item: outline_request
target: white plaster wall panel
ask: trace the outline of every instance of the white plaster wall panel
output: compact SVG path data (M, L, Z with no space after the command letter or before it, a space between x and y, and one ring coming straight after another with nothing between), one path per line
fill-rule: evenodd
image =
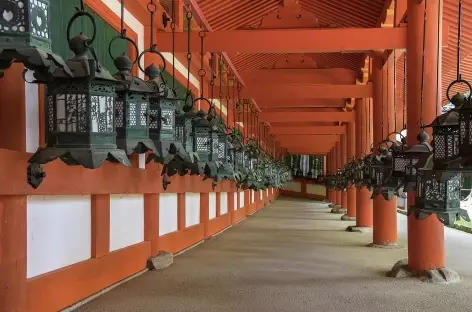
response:
M244 191L240 191L239 193L239 197L240 201L239 206L240 209L244 207L244 201L245 195Z
M254 190L249 191L251 192L251 203L254 203L255 201L255 197Z
M212 192L210 193L209 194L209 220L215 219L216 217L216 208L217 204L216 197L216 193Z
M326 195L326 189L325 187L321 185L311 184L307 184L306 192L309 194L324 196Z
M263 198L263 191L261 191L263 190L259 191L259 197L261 201Z
M130 246L144 241L144 196L141 194L112 194L110 197L110 252Z
M232 193L234 194L234 200L233 209L234 211L238 209L239 208L238 205L238 193L236 192Z
M91 258L91 196L27 196L27 279L68 266Z
M159 196L159 236L161 236L174 232L178 230L178 198L177 194L173 193L160 193Z
M145 169L146 167L146 154L139 154L138 161L138 167L141 169Z
M31 153L35 153L39 145L39 112L38 89L38 85L25 82L25 103L26 107L25 112L26 134L26 152Z
M185 221L186 227L190 227L196 225L200 223L200 194L198 193L186 193L185 198Z
M283 189L289 191L297 192L301 192L301 183L299 182L295 182L291 181L284 185Z
M266 197L270 196L269 195L269 189L266 189Z
M224 215L228 213L228 194L227 192L223 192L221 193L220 194L220 215Z

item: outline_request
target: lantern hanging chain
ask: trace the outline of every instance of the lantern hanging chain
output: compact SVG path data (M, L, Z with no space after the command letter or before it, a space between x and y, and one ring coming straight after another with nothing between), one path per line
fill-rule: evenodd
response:
M200 64L200 68L198 72L198 73L200 77L200 84L201 88L200 93L200 97L203 98L204 96L203 86L204 84L204 78L206 74L206 70L204 68L204 41L205 33L202 29L199 33L201 43L200 50L201 57Z
M171 8L171 15L172 13L171 20L171 25L170 23L172 34L172 78L173 76L172 85L172 89L175 90L175 42L175 33L176 27L175 18L176 20L175 13L175 1L172 1Z
M150 1L147 6L147 10L149 11L150 15L150 52L155 51L154 36L154 15L157 10L157 6L155 5L154 0L150 0Z
M460 65L461 47L461 42L462 22L462 0L459 0L458 15L458 29L457 48L457 80L460 81L461 79L461 69Z
M220 107L220 119L222 116L222 111L223 95L223 83L222 74L223 66L223 62L221 54L220 53L218 65L218 69L219 73L218 72L219 78L219 82L220 86L219 89Z
M192 17L191 6L186 13L187 25L187 43L188 49L186 57L187 59L187 70L188 68L187 75L187 92L190 92L190 74L192 55L190 48L191 50L191 21Z
M420 119L419 123L421 128L423 125L423 111L424 91L424 78L425 62L425 58L426 38L426 32L427 12L427 0L423 0L425 1L424 15L423 28L423 36L422 57L422 62L421 83L421 90L420 111Z
M227 87L226 102L226 128L230 127L229 126L229 109L231 98L231 93L230 95L231 89L229 82L229 78L231 75L231 73L228 65L227 83ZM233 87L234 85L234 79L233 81ZM220 114L222 110L220 108ZM234 103L234 98L233 100L233 105Z
M403 83L403 108L402 106L403 112L403 121L402 119L403 125L403 129L405 129L407 128L406 123L406 104L407 106L406 99L407 99L406 96L407 89L406 80L407 73L406 68L407 70L406 63L407 59L406 54L407 53L405 50L404 55L404 63L403 68L404 72Z
M382 91L381 106L381 110L382 114L381 119L381 136L383 139L384 135L384 83L383 66L383 59L381 63L382 65L382 74L381 81Z
M124 13L125 3L124 5L125 0L121 0L121 11L120 30L120 34L121 38L126 38L126 30L124 26Z
M210 74L211 76L209 86L210 84L210 90L211 104L213 104L214 92L214 81L215 77L214 66L214 62L213 58L214 54L212 51L210 54L210 58L209 62L210 66ZM202 64L203 64L203 60L202 59ZM203 69L203 65L202 66ZM202 54L203 56L203 53Z
M387 136L389 135L390 131L390 119L389 108L390 110L389 96L389 60L388 58L386 63L387 67L386 72L387 79L386 83L387 87L386 94L386 101L385 105L386 109L387 127ZM383 138L383 135L382 136Z

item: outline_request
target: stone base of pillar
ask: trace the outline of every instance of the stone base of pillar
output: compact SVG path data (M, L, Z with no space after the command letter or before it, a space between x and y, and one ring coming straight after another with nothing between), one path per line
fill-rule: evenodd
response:
M348 226L346 229L346 231L350 232L365 233L372 233L373 229L370 227L364 227Z
M387 249L400 249L404 248L404 247L395 243L393 243L382 245L377 244L373 243L371 243L366 246L368 247L376 248Z
M356 219L356 217L352 217L347 215L348 214L346 214L342 216L341 219L343 221L355 221Z
M162 251L160 251L156 256L149 258L147 262L147 266L149 270L161 270L166 268L172 265L173 263L173 258L174 258L173 254L168 252Z
M443 268L434 270L428 270L420 273L414 271L409 268L407 259L404 259L397 262L393 267L387 274L388 277L400 278L411 277L418 277L421 281L429 283L438 284L452 284L460 282L460 276L456 272L452 270L447 268Z
M327 206L330 208L335 208L336 205L332 203L331 203Z
M336 205L331 211L331 213L340 214L345 214L347 213L347 209L345 208L340 207L342 206Z

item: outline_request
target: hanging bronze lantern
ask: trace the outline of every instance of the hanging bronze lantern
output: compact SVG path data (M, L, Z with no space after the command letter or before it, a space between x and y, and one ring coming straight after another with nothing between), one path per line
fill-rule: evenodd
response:
M467 211L460 208L460 204L461 178L459 173L452 176L447 180L441 181L441 173L434 169L434 156L430 155L423 167L417 169L416 177L417 181L415 201L415 206L410 208L408 214L414 213L417 219L422 220L426 218L432 214L436 214L439 220L446 225L452 225L457 218L461 217L468 221L470 221Z
M137 56L133 63L128 56L124 53L120 56L114 58L112 54L112 44L117 39L128 40L136 50L136 55L140 55L136 43L131 39L127 37L125 31L122 29L122 35L114 38L109 45L109 55L114 61L115 66L119 71L113 76L119 83L116 88L117 97L115 107L115 122L117 146L121 149L125 150L128 155L137 153L142 154L148 151L156 152L156 148L149 136L149 128L148 124L149 114L149 95L153 92L143 80L138 77L133 76L132 71L133 67L139 59Z
M51 52L50 27L50 0L21 1L17 0L0 0L0 11L3 15L0 19L0 78L3 77L3 70L10 68L13 63L22 63L29 70L33 71L34 81L40 83L53 79L52 75L57 67L62 68L69 77L73 75L61 57ZM84 12L84 6L81 2L81 12Z
M68 165L81 165L91 170L100 167L105 160L121 163L126 166L131 166L124 150L118 149L116 143L115 120L115 87L118 83L96 59L89 56L95 33L91 40L81 33L74 38L70 38L70 29L73 22L78 18L84 16L94 21L93 16L89 12L79 11L73 16L68 25L67 32L67 38L70 47L75 56L67 61L67 66L73 73L72 77L64 68L57 68L52 75L52 80L47 82L46 124L47 132L47 148L41 148L27 161L32 164L44 164L59 158Z
M428 135L422 128L421 131L417 136L417 140L420 142L408 149L404 152L405 156L405 172L404 185L403 189L405 192L414 191L416 190L416 176L418 167L424 167L425 164L429 157L433 152L432 146L428 143L429 139Z

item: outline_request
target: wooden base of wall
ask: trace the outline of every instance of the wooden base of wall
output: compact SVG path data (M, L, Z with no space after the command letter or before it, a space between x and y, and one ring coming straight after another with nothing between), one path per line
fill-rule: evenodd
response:
M109 253L103 256L91 259L26 280L26 311L30 312L43 311L57 311L68 307L146 268L147 261L153 254L150 241L147 241ZM205 239L203 223L159 237L157 241L158 250L163 250L176 253L194 245ZM233 211L208 221L208 235L214 235L242 220L251 212L264 208L265 204L278 197L278 192L274 190L274 194L265 197L244 208Z

